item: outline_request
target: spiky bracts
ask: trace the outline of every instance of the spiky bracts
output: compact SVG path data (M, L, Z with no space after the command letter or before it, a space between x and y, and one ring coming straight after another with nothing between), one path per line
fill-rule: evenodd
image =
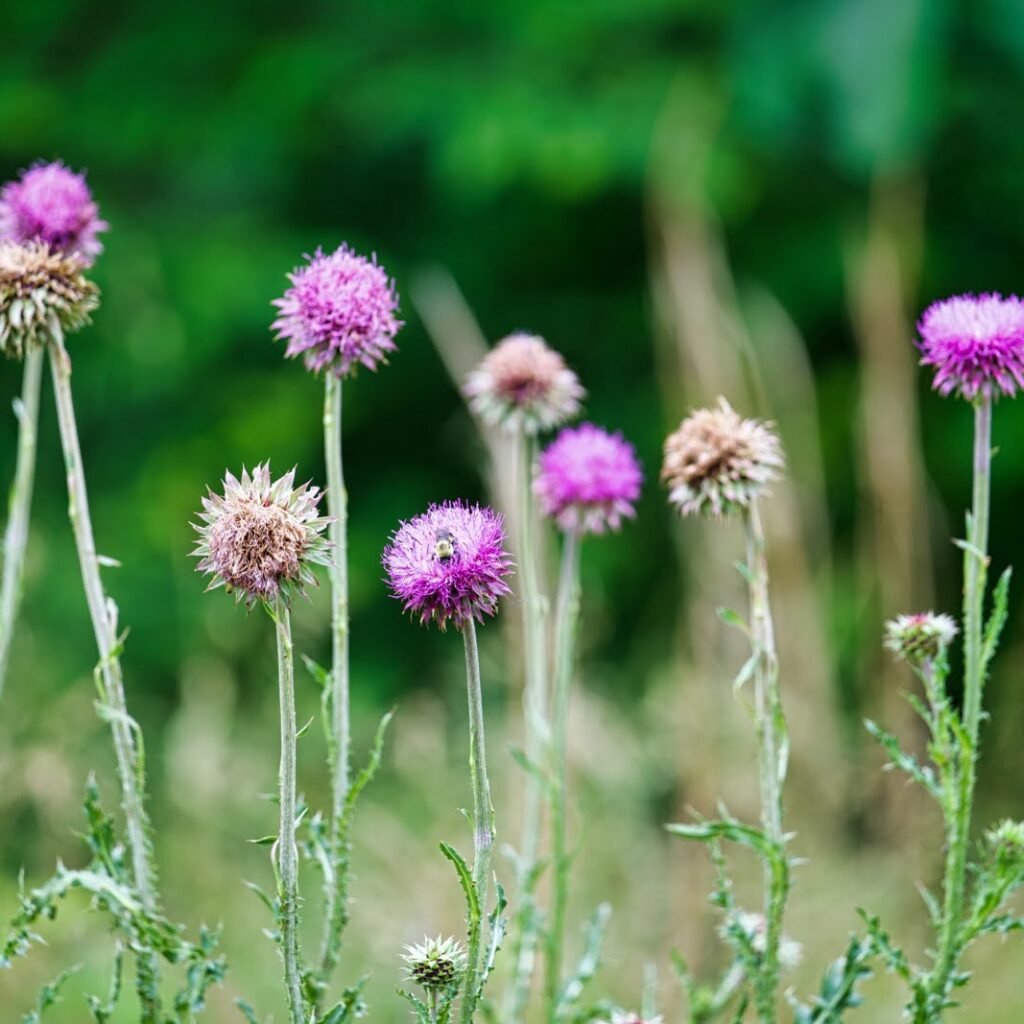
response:
M426 937L423 942L415 945L407 945L401 957L405 964L408 978L427 990L435 992L450 989L459 983L467 965L467 955L461 943L453 937L443 938L439 937L433 938Z
M918 665L935 660L946 651L959 632L956 621L949 615L931 612L899 615L885 624L883 645L899 659Z
M310 566L330 563L329 543L322 535L330 519L317 515L321 491L307 483L294 486L295 468L273 482L268 462L256 467L251 474L243 469L240 479L228 472L223 481L223 495L210 491L202 500L201 524L194 524L200 540L192 555L201 558L196 570L212 575L208 591L223 586L250 606L259 601L270 603L281 593L288 600L317 582Z

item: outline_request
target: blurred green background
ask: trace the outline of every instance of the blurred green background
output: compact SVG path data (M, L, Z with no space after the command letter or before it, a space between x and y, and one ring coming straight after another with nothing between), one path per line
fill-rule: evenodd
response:
M435 842L471 843L458 808L467 804L460 642L408 624L382 585L379 553L396 522L445 497L488 499L486 452L446 367L469 366L481 340L528 328L560 348L588 388L587 416L635 442L649 477L637 524L587 545L581 679L572 725L580 853L574 871L574 917L607 896L616 907L595 994L638 1005L645 962L658 964L662 1007L679 1018L667 952L678 946L701 971L719 964L704 854L666 839L659 825L726 798L736 814L757 814L750 728L728 685L744 656L713 610L743 600L730 566L741 550L736 529L674 523L656 481L661 440L688 408L726 394L737 408L777 419L789 454L791 480L778 488L770 509L775 598L794 747L789 803L801 868L787 928L807 949L792 984L806 992L858 923L853 906L886 911L888 924L916 955L929 940L914 884L940 878L941 836L927 799L881 769L858 723L869 713L921 745L898 691L911 682L879 653L882 620L919 606L956 610L961 577L952 545L969 493L970 409L932 395L912 349L913 322L924 303L957 291L1021 290L1024 8L1013 0L820 0L785 4L651 0L338 3L37 1L5 6L0 31L0 179L42 157L84 169L111 228L94 274L104 294L94 325L69 341L98 547L124 564L105 576L130 632L124 661L130 707L144 729L160 864L172 917L223 924L232 973L211 1001L211 1020L240 1020L230 1002L238 993L281 1019L275 950L259 931L270 922L240 879L269 880L265 851L245 842L270 828L277 742L272 630L263 614L247 615L193 573L190 524L205 486L262 458L321 482L320 385L270 340L271 305L304 252L343 241L376 254L397 280L405 323L393 365L345 385L345 469L351 497L354 717L360 751L386 707L400 708L381 773L359 813L347 982L369 970L373 1019L405 1021L408 1009L394 994L401 943L460 926L460 895ZM14 912L18 871L39 882L58 859L79 863L79 795L90 768L114 801L109 737L91 709L94 650L69 530L55 419L46 393L23 618L0 716L0 912ZM82 1021L82 992L104 989L110 954L102 922L72 901L41 949L0 976L0 1021L17 1021L40 983L74 960L87 964L51 1020ZM1020 616L1015 608L990 693L979 820L1024 815ZM520 738L515 601L483 637L501 839L514 843L521 778L507 752ZM1007 401L997 408L993 563L1023 563L1024 409ZM957 1020L1002 1023L1024 1017L1020 939L984 946ZM326 661L328 606L322 590L295 613L300 649ZM326 801L321 739L313 729L300 750L303 788L315 805ZM900 993L882 977L855 1020L896 1020ZM13 474L14 416L0 417L0 481ZM20 389L20 367L10 362L0 377L4 409ZM316 933L316 876L305 879L311 943ZM300 714L313 715L317 693L303 681Z

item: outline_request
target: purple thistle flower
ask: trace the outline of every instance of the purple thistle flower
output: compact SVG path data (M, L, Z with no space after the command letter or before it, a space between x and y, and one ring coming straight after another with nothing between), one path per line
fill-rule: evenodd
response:
M635 514L633 503L639 498L643 476L633 448L619 433L611 434L588 422L577 427L563 429L556 438L539 456L534 490L544 514L554 519L563 531L579 534L604 532L618 529L622 518L633 518Z
M1011 397L1024 385L1024 303L1014 295L1004 298L996 292L977 296L966 294L934 303L924 313L918 325L923 364L936 368L933 387L944 396L954 392L971 401L979 397L998 397L998 392Z
M402 523L383 552L382 559L393 595L403 602L403 609L419 616L421 625L434 621L443 631L450 620L459 630L470 617L482 623L485 616L496 614L498 598L511 592L504 579L513 570L510 558L504 547L505 537L502 516L489 507L471 506L456 501L431 505L425 513Z
M58 162L46 164L40 163L26 170L18 180L9 182L0 189L0 238L21 243L40 241L61 253L78 255L84 267L90 267L103 248L97 237L98 233L108 229L109 225L99 218L99 213L83 174L77 174Z
M393 282L373 258L368 260L358 255L344 243L333 253L325 256L319 247L307 263L288 275L292 284L282 297L273 302L280 312L272 325L277 337L288 340L287 357L303 355L308 369L316 373L328 367L339 377L347 377L362 365L373 371L396 347L393 340L402 323L396 316L398 299Z

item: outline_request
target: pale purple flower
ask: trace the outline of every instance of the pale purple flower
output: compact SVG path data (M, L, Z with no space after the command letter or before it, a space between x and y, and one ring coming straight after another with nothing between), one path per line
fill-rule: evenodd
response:
M470 618L480 621L496 612L499 598L510 592L505 580L512 567L508 553L504 549L505 537L502 517L491 508L454 501L431 505L425 513L402 523L383 552L382 559L393 595L403 603L403 609L419 617L421 625L434 622L444 631L449 621L459 630Z
M90 267L103 248L96 235L110 226L99 217L99 211L83 175L75 173L58 161L50 164L40 163L26 170L19 179L6 183L0 191L0 238L22 243L37 241L44 242L57 252L79 256L84 267Z
M393 339L403 323L396 318L398 299L393 282L374 257L368 261L343 243L335 252L326 255L319 249L301 266L288 275L292 283L282 297L273 302L280 312L272 325L277 337L288 341L286 357L303 356L308 369L314 372L328 369L339 377L349 376L361 365L373 371L396 347Z
M966 294L934 303L924 313L918 325L919 347L923 354L921 364L936 368L933 387L945 396L953 392L970 401L980 397L996 398L1001 393L1012 397L1024 384L1024 303L1016 296L1003 297L995 292L978 296Z
M598 534L619 528L622 519L635 517L634 505L640 494L643 476L633 448L619 433L611 434L589 422L576 427L563 429L556 438L539 456L534 490L544 514L552 518L563 531L579 534L592 533Z
M904 614L886 622L883 645L899 659L916 664L933 661L943 656L959 632L956 621L947 614L929 612Z

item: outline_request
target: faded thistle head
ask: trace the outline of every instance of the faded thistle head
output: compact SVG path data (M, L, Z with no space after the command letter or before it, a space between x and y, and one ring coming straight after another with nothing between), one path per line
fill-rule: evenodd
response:
M1001 394L1012 397L1024 384L1024 303L1016 296L1006 297L993 293L979 296L965 294L934 303L924 313L918 325L921 364L935 368L933 387L943 395L952 393L972 401L978 398L996 398Z
M467 963L466 953L460 941L450 937L443 939L439 936L433 939L426 936L422 943L405 946L406 953L400 955L406 966L408 978L429 991L439 992L452 988L460 982Z
M56 332L71 333L89 322L89 314L98 306L98 288L82 274L82 261L76 256L54 251L45 243L0 241L0 350L9 357L21 358L27 346L46 343Z
M530 435L559 426L577 415L585 392L576 375L566 364L562 356L538 336L516 332L499 342L467 377L463 390L472 410L488 425L501 427L510 432L522 431Z
M770 424L740 417L723 397L714 408L697 410L690 414L665 441L661 479L669 490L669 501L682 516L699 515L715 518L745 510L778 476L784 461L780 443Z
M208 591L222 586L250 607L258 601L272 603L280 593L289 602L295 593L305 593L305 586L317 584L311 565L330 563L328 542L322 535L330 519L318 516L319 489L308 484L294 486L295 469L273 482L268 463L256 466L250 475L244 468L240 480L230 473L225 475L223 495L210 492L202 500L201 524L194 524L200 538L193 555L201 558L196 570L212 575Z
M636 1011L631 1011L615 1010L612 1015L610 1024L662 1024L663 1020L663 1016L659 1014L654 1016L645 1018L642 1014Z
M510 592L504 578L512 572L512 562L504 548L505 538L502 517L489 507L472 506L456 501L430 506L427 512L401 524L383 552L382 560L393 596L403 602L403 609L418 617L421 624L436 623L443 631L450 622L459 630L469 618L482 622L485 616L496 614L499 598Z
M1004 869L1024 870L1024 823L1005 819L985 832L985 840L991 855L996 864Z
M575 428L564 428L550 445L539 454L534 484L534 490L543 513L554 520L561 530L578 535L602 533L620 528L622 519L635 517L635 503L640 495L643 477L633 446L619 433L610 433L592 424L585 423Z
M288 341L286 357L303 356L307 368L315 373L325 369L341 378L354 374L360 364L373 371L396 347L393 339L403 323L396 318L398 299L393 282L374 257L367 260L344 244L327 256L319 249L288 276L292 285L274 303L279 313L272 325L277 337Z
M761 957L765 954L767 939L767 924L764 915L760 913L738 910L722 925L721 932L723 938L734 939L731 931L736 930L756 956ZM779 964L784 968L793 968L799 965L802 959L803 951L801 943L782 935L779 942L778 955Z
M935 661L945 654L958 632L958 625L949 615L930 612L899 615L885 624L883 646L898 658L916 666Z

